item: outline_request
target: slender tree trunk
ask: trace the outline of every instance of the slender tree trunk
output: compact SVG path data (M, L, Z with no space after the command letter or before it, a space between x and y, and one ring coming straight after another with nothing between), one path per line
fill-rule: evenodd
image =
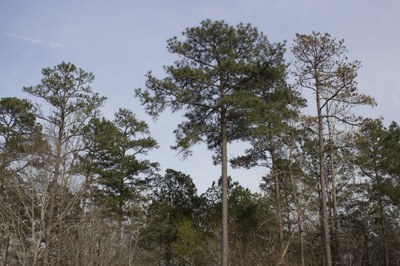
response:
M283 242L283 236L284 238L283 231L283 224L281 203L279 179L279 175L276 173L274 173L275 194L276 205L277 211L277 220L278 226L279 246L279 250L280 254L282 252Z
M222 192L222 237L221 242L222 240L221 261L221 266L229 266L229 253L228 230L228 184L227 180L228 176L227 171L227 124L225 110L221 110L221 167L222 177L221 175L222 183L222 188L221 186Z
M329 224L328 220L327 199L327 185L325 172L324 165L324 148L323 125L323 120L321 106L319 91L319 85L317 84L316 92L316 96L318 115L318 127L319 149L319 178L320 186L321 208L321 226L323 229L323 242L325 257L325 261L327 266L332 266L332 258L330 245Z
M336 266L341 264L341 259L339 249L339 235L338 237L339 228L337 208L337 204L336 181L336 169L334 159L335 159L333 145L333 132L329 117L329 112L328 105L326 105L327 122L329 142L329 149L330 163L331 175L332 189L331 193L332 203L331 205L332 209L332 216L333 220L332 229L332 244L333 262Z
M46 247L44 253L44 265L52 265L50 257L49 259L49 254L52 248L53 244L51 240L53 232L54 216L55 216L54 211L56 203L56 192L58 184L58 181L60 173L60 167L62 163L61 161L62 145L64 133L64 116L62 112L56 145L56 152L54 168L54 174L52 182L50 188L50 202L49 207L48 222L46 232Z
M389 266L390 264L390 260L389 258L387 238L386 225L384 214L383 207L382 203L380 203L381 220L382 238L384 251L385 265L385 266Z
M300 252L301 266L305 266L304 249L304 239L303 224L302 219L303 221L303 215L298 197L297 187L295 183L293 172L293 167L292 163L294 159L293 157L292 148L290 144L289 150L290 148L289 155L289 165L288 165L290 180L291 185L291 189L295 204L297 216L297 226L299 231L300 245Z
M281 196L279 174L276 170L276 164L275 151L273 147L271 136L269 137L270 147L271 147L270 152L272 163L272 172L274 179L275 198L276 212L276 218L278 226L278 236L279 244L278 242L279 248L279 249L280 254L283 250L282 251L283 245L283 240L284 236L283 231L283 221Z
M304 241L304 231L302 223L302 217L300 216L298 216L299 233L300 241L300 252L301 266L305 266L305 258Z
M360 265L370 266L370 262L369 247L369 236L368 227L368 223L367 219L365 219L364 228L363 227L364 231L363 233L364 235L363 241L364 239L364 250L361 259Z
M288 236L289 235L290 235L292 231L292 224L290 214L291 214L290 201L289 197L290 191L288 191L288 188L286 182L288 180L283 180L283 186L285 206L286 211L285 216L285 221L287 225ZM283 239L284 241L284 238Z
M389 256L388 252L387 239L386 226L384 210L384 206L382 201L381 194L378 200L379 216L382 235L381 240L383 245L385 266L389 266L390 264ZM382 184L382 179L379 173L377 166L375 165L374 169L375 177L376 178L378 187Z

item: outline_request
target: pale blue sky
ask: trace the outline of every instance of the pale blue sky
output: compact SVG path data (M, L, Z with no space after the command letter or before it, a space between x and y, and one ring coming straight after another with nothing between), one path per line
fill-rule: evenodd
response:
M147 120L151 126L152 136L158 139L161 146L159 150L150 154L151 159L160 162L163 169L172 168L191 174L201 193L220 175L219 166L211 166L211 153L202 145L194 149L194 156L183 162L168 148L175 141L172 132L180 118L164 114L155 124L144 114L143 109L134 97L134 88L144 87L144 74L150 70L162 75L162 66L172 63L174 59L166 50L166 39L179 34L187 27L198 25L201 20L208 19L223 20L234 25L241 22L250 23L266 34L271 42L287 40L289 48L296 33L327 32L339 39L343 38L348 49L350 58L360 60L363 66L359 72L359 89L377 99L378 107L366 110L365 115L376 117L383 116L387 123L393 120L400 122L400 51L400 1L396 0L264 0L139 0L0 0L0 97L12 96L25 97L21 87L39 84L42 67L54 66L62 61L69 61L97 76L92 88L109 99L102 112L109 117L120 107L130 108L141 119ZM231 171L232 177L246 187L256 190L265 169ZM228 154L238 154L240 147L235 147Z

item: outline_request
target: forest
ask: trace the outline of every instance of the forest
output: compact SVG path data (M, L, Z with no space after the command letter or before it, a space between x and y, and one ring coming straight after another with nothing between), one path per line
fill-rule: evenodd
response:
M158 142L152 136L146 121L140 120L132 110L120 108L110 120L101 113L107 99L91 88L96 76L68 62L43 68L41 81L22 88L27 98L5 97L0 100L0 265L320 265L400 265L400 127L395 121L388 123L381 118L361 116L360 111L377 104L373 98L358 90L357 73L361 66L361 62L349 60L344 41L325 33L295 34L291 47L285 42L271 43L265 35L250 24L229 25L223 21L204 20L197 26L184 29L182 35L167 40L167 50L178 59L164 67L164 76L159 77L150 71L146 74L146 84L134 92L146 113L156 120L166 109L173 112L179 119L172 148L184 158L191 155L193 146L200 143L209 149L214 163L221 166L221 173L204 193L199 194L191 176L176 169L161 171L159 163L149 160L148 155L157 152ZM228 172L229 166L250 169L258 166L265 169L259 191L254 192L233 181ZM243 154L230 159L228 150L233 143L243 143Z

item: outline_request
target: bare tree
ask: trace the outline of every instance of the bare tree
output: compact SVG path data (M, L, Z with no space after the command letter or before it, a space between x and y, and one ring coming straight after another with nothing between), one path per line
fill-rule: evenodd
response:
M42 71L43 77L39 85L28 87L24 87L24 91L33 96L37 97L49 105L50 109L50 113L46 114L38 111L37 116L45 122L49 133L48 138L53 151L53 157L51 161L53 162L53 175L49 190L48 219L45 225L52 229L47 231L45 240L46 244L44 265L58 263L48 258L53 246L56 248L60 238L59 234L65 230L61 222L57 227L55 221L63 221L67 214L66 212L70 207L70 199L65 198L71 191L71 186L74 181L72 178L76 176L75 169L76 156L79 152L81 148L80 141L81 131L86 122L98 112L98 108L102 105L105 99L92 91L90 85L94 79L94 75L79 69L74 64L62 62L62 63L52 68L44 68ZM57 248L53 249L54 253Z

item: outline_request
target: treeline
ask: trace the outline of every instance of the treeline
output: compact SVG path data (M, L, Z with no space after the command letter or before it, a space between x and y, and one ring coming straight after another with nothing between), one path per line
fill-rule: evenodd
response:
M155 118L167 108L184 114L175 132L177 144L172 147L185 156L190 156L192 145L204 142L213 153L214 162L221 165L221 177L204 193L199 195L190 176L177 170L169 169L162 173L157 162L151 162L146 157L148 153L157 152L158 144L151 136L146 122L139 120L131 110L120 108L112 120L103 117L100 110L107 100L92 89L94 75L66 62L42 70L42 78L38 85L22 88L29 96L27 100L12 97L0 99L0 265L307 265L400 265L400 259L400 128L394 121L386 128L382 120L359 116L354 111L359 106L375 106L374 99L358 91L356 79L360 63L348 60L343 40L337 40L329 35L314 32L308 35L297 34L288 53L285 43L270 43L265 35L249 24L229 25L222 21L205 20L197 27L187 28L180 38L174 37L168 40L168 50L179 59L165 68L165 77L160 79L148 72L145 88L135 90L147 113ZM252 192L229 178L228 163L234 167L263 167L265 171L259 193ZM247 143L242 156L228 158L229 145L233 142ZM308 92L312 97L306 101L300 92ZM284 59L286 53L294 60L288 64Z

